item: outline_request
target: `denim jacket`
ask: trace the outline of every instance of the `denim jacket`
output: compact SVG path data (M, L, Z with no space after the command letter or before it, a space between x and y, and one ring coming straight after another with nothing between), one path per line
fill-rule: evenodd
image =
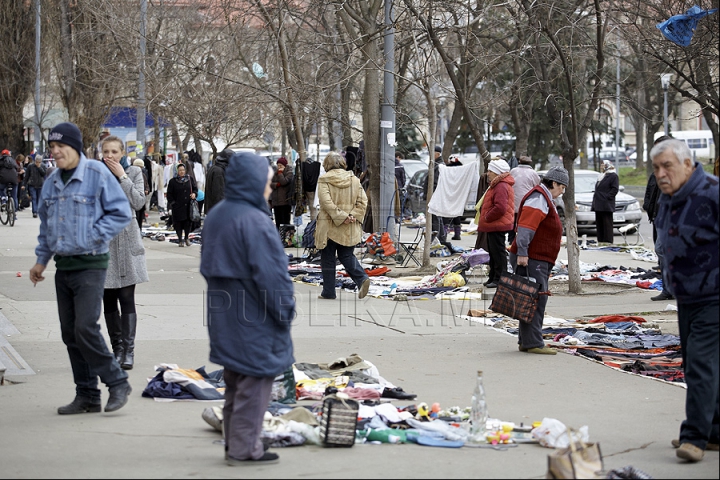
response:
M82 154L78 165L70 180L65 185L61 177L62 170L58 169L54 170L45 182L42 188L38 212L41 223L36 250L37 263L46 265L54 253L63 256L78 255L95 255L108 253L110 240L124 229L129 223L132 217L128 200L116 178L102 162L89 160Z

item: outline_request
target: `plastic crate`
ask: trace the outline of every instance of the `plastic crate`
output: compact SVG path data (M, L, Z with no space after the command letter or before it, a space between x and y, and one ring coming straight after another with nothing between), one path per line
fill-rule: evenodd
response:
M329 396L324 399L322 410L322 415L320 423L320 437L325 447L352 447L355 442L355 433L357 425L357 418L359 410L359 405L357 401L350 399L339 398L336 396Z

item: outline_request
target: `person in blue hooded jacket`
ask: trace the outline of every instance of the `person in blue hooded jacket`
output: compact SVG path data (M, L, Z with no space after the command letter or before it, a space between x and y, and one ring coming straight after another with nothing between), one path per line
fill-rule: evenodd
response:
M295 312L294 290L288 271L288 260L269 214L268 199L271 192L270 182L274 172L263 157L247 152L241 152L231 155L226 172L225 197L207 215L203 229L203 243L200 271L207 281L206 299L211 361L224 367L226 387L223 413L226 459L228 465L266 464L278 461L277 453L265 452L260 438L263 417L269 402L274 378L294 363L293 348L290 331Z

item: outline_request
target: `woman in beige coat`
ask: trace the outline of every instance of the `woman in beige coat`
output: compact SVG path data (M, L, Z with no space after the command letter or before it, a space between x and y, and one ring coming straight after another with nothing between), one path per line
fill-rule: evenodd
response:
M358 298L365 298L371 282L369 278L354 255L354 248L362 239L362 222L367 206L367 197L359 181L352 172L346 170L346 163L344 158L336 152L330 152L323 161L323 167L327 173L318 178L318 193L320 208L316 223L315 242L316 248L321 250L321 263L323 279L323 289L319 299L335 299L336 256L359 289Z

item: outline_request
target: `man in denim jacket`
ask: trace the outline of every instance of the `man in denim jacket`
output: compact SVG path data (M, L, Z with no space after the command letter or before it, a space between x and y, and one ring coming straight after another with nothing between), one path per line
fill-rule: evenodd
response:
M719 239L719 189L718 178L705 172L701 164L693 162L691 153L684 141L672 139L655 144L650 153L658 186L662 192L655 222L659 239L664 248L663 282L677 300L679 329L686 386L686 418L681 425L679 439L671 441L677 449L677 457L690 462L697 462L703 458L705 450L717 450L720 442L720 318L719 303L720 288Z
M109 399L105 408L106 413L117 410L126 404L131 391L128 377L107 347L99 326L105 278L109 257L109 241L128 225L132 217L128 201L119 183L130 181L126 175L118 180L102 162L89 160L81 153L83 149L82 136L77 126L71 123L61 123L52 129L49 135L49 146L58 168L46 179L41 192L38 213L41 223L36 251L37 262L30 271L30 279L34 284L45 279L42 275L53 253L56 264L55 284L62 338L68 349L76 390L76 398L69 404L58 408L58 414L75 414L101 411L98 377L109 387Z

